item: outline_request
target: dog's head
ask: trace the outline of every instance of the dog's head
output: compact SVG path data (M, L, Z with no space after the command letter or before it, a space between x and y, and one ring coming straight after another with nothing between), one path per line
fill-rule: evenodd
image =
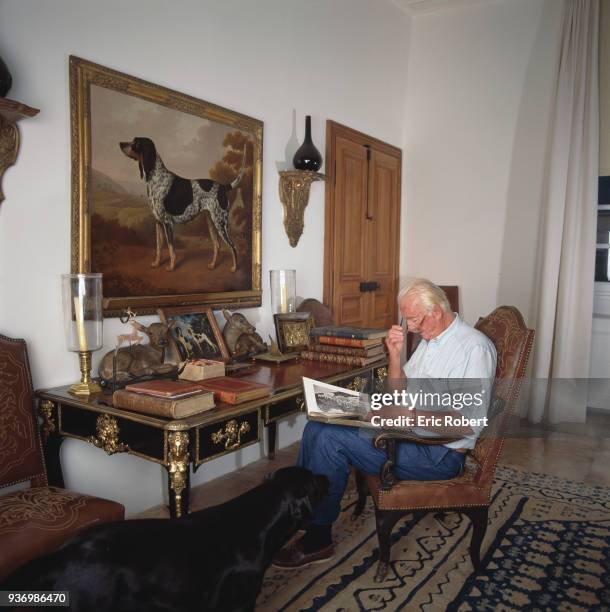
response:
M155 166L156 158L156 149L152 140L144 137L136 137L130 142L119 142L120 148L125 155L130 158L138 161L141 179L145 175L147 182Z
M310 519L313 514L313 508L329 494L329 481L327 477L322 475L317 475L304 468L295 466L278 469L267 476L267 481L282 492L283 498L287 504L292 518L299 524Z

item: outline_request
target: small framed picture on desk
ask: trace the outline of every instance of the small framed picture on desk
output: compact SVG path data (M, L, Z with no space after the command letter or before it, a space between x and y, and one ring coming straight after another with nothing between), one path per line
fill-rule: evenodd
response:
M159 317L163 323L170 325L171 342L175 357L182 361L198 359L204 359L222 361L226 363L230 360L230 356L212 310L208 308L199 308L187 306L159 309L158 311Z
M290 353L299 352L307 349L310 339L310 332L314 325L312 314L307 312L294 312L292 313L286 313L274 314L274 320L278 345L279 350L283 353Z

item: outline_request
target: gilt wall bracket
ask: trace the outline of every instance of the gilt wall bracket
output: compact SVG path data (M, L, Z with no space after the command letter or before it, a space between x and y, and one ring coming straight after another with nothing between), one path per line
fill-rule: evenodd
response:
M320 180L325 180L325 175L317 172L302 170L289 170L285 171L280 171L279 190L280 199L283 205L284 213L284 227L289 239L290 245L295 248L303 232L304 224L304 211L308 203L311 183Z
M32 117L39 113L39 109L32 108L21 103L5 98L0 98L0 204L4 199L1 183L5 171L14 164L17 158L19 146L19 133L16 122L25 117Z

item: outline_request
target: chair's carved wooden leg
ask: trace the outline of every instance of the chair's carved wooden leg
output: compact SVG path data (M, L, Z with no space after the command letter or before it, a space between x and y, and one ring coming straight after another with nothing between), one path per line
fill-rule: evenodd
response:
M361 515L363 511L366 504L366 500L369 492L368 491L364 474L359 470L355 470L355 477L356 487L358 495L358 499L355 505L352 517L354 519Z
M488 506L482 507L463 508L463 512L471 519L473 530L470 549L470 557L475 571L481 570L480 551L482 542L486 532L488 521Z
M379 542L379 560L377 570L374 579L375 582L382 582L385 580L389 566L390 556L390 538L392 530L398 520L404 516L407 512L396 510L381 510L376 508L375 514L376 522L377 534Z

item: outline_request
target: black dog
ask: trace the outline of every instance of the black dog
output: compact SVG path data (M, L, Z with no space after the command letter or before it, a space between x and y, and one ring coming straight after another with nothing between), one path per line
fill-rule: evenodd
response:
M182 519L144 519L110 523L93 528L71 540L56 552L28 563L15 573L0 589L57 590L70 591L70 611L113 612L153 612L252 611L261 586L264 573L271 563L272 557L311 516L313 506L328 493L328 479L297 466L277 470L263 484L224 504L190 514Z

